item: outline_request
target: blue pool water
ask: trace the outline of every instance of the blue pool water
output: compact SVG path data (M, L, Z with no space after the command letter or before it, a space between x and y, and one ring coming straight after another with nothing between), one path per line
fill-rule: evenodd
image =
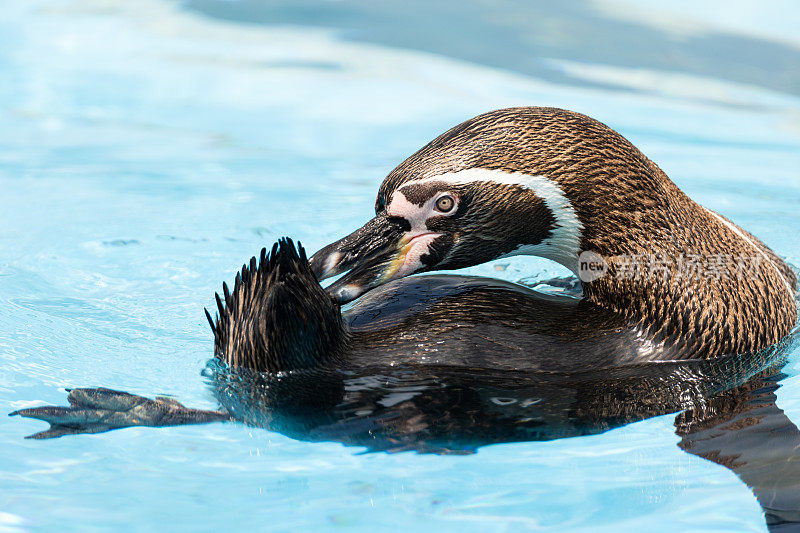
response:
M370 10L367 4L198 1L9 0L0 9L0 388L0 413L43 404L65 404L65 387L103 386L149 396L168 393L191 407L215 408L215 401L200 373L214 348L202 309L212 305L214 291L263 246L289 234L314 251L369 219L378 183L397 163L446 128L488 109L520 105L560 106L589 114L619 130L662 167L690 196L748 229L795 265L800 265L800 62L796 7L766 12L738 1L740 16L719 17L681 1L668 9L649 1L634 8L623 0L567 3L558 8L507 6L525 12L482 11L445 2L410 28L408 10L425 7L390 2ZM46 427L40 422L0 416L0 530L94 530L346 529L367 530L426 529L498 531L550 528L580 531L659 530L764 530L764 516L751 491L728 469L680 450L672 413L588 437L488 446L469 456L369 453L333 442L309 443L236 423L156 429L138 428L45 441L22 439ZM564 272L544 260L516 259L469 270L515 281ZM790 353L776 401L790 420L800 421L800 352ZM572 27L590 28L597 42L573 40ZM520 31L520 21L536 24L536 36ZM496 39L477 48L473 36Z

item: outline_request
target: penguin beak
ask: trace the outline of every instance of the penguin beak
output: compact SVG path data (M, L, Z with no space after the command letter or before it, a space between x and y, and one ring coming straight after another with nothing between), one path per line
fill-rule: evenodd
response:
M453 244L453 238L440 233L424 230L413 230L406 219L398 217L390 217L382 213L348 236L327 246L313 255L309 261L310 266L319 281L346 272L344 276L325 289L341 304L350 302L375 287L388 282L420 271L434 269Z
M326 290L340 303L346 303L357 298L369 290L389 280L400 255L405 232L401 225L389 220L385 213L375 217L362 227L351 234L325 247L313 255L309 261L310 266L319 281L349 271L347 274L329 286Z

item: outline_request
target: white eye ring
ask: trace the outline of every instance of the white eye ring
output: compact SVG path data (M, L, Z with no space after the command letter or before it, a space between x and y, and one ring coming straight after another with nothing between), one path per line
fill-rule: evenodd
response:
M448 195L443 195L436 200L435 207L437 211L444 213L448 213L454 209L455 205L455 200L452 196Z

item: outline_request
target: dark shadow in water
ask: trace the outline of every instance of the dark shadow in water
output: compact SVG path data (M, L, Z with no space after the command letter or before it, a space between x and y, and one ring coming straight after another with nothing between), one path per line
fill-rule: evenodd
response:
M678 72L754 85L793 94L800 94L800 49L781 42L710 30L692 33L690 28L676 25L673 32L604 15L586 0L573 0L554 2L521 2L514 0L429 2L418 0L389 1L351 0L344 2L314 0L187 0L184 7L212 17L244 23L315 26L338 30L345 39L429 52L517 72L560 83L587 85L586 81L573 78L542 59L553 58L630 68L644 68Z
M611 372L533 376L508 372L443 368L407 369L379 369L348 376L321 373L297 374L270 381L257 377L215 373L211 383L221 404L238 419L306 441L336 441L374 451L413 451L452 454L469 454L488 444L548 440L596 434L651 417L679 411L675 423L681 449L730 469L750 488L764 511L767 526L776 531L800 530L800 431L775 403L780 380L784 378L779 362L745 380L756 364L770 364L771 360L751 361L747 366L733 359L712 362L689 362L626 368Z
M680 413L675 420L677 434L683 438L678 445L686 452L703 458L730 469L750 488L764 511L766 522L771 531L800 531L800 437L799 429L776 404L776 391L785 375L773 368L758 375L745 384L709 398L705 405Z
M212 362L207 372L211 387L225 411L193 410L169 398L148 399L107 389L74 389L69 396L71 407L46 407L22 410L19 414L49 421L52 428L34 437L47 438L79 433L95 433L133 425L164 426L237 420L306 441L335 441L372 451L468 454L487 444L549 440L595 434L654 416L678 412L675 423L681 449L730 469L753 491L772 530L800 530L800 431L776 404L776 391L782 378L781 349L748 361L729 359L648 365L583 373L560 373L533 375L511 371L441 367L383 367L350 373L316 370L295 372L276 377L225 369Z

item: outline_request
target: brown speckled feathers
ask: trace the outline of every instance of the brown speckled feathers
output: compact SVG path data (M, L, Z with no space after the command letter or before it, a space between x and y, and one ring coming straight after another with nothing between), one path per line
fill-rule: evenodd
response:
M773 252L753 236L703 208L688 197L657 166L617 132L595 120L581 114L554 108L512 108L485 113L465 122L442 134L394 169L381 185L376 205L382 205L400 185L406 182L472 168L492 169L544 177L556 183L565 193L583 226L581 249L598 253L610 264L607 276L584 284L585 296L594 303L620 313L651 331L654 341L685 347L685 357L707 357L755 351L774 343L789 333L797 318L795 295L797 280L791 269ZM622 260L643 255L663 261L667 266L655 275L622 277ZM696 256L706 262L727 258L723 269L689 276L679 269L680 261ZM741 260L759 259L751 271L740 272Z

